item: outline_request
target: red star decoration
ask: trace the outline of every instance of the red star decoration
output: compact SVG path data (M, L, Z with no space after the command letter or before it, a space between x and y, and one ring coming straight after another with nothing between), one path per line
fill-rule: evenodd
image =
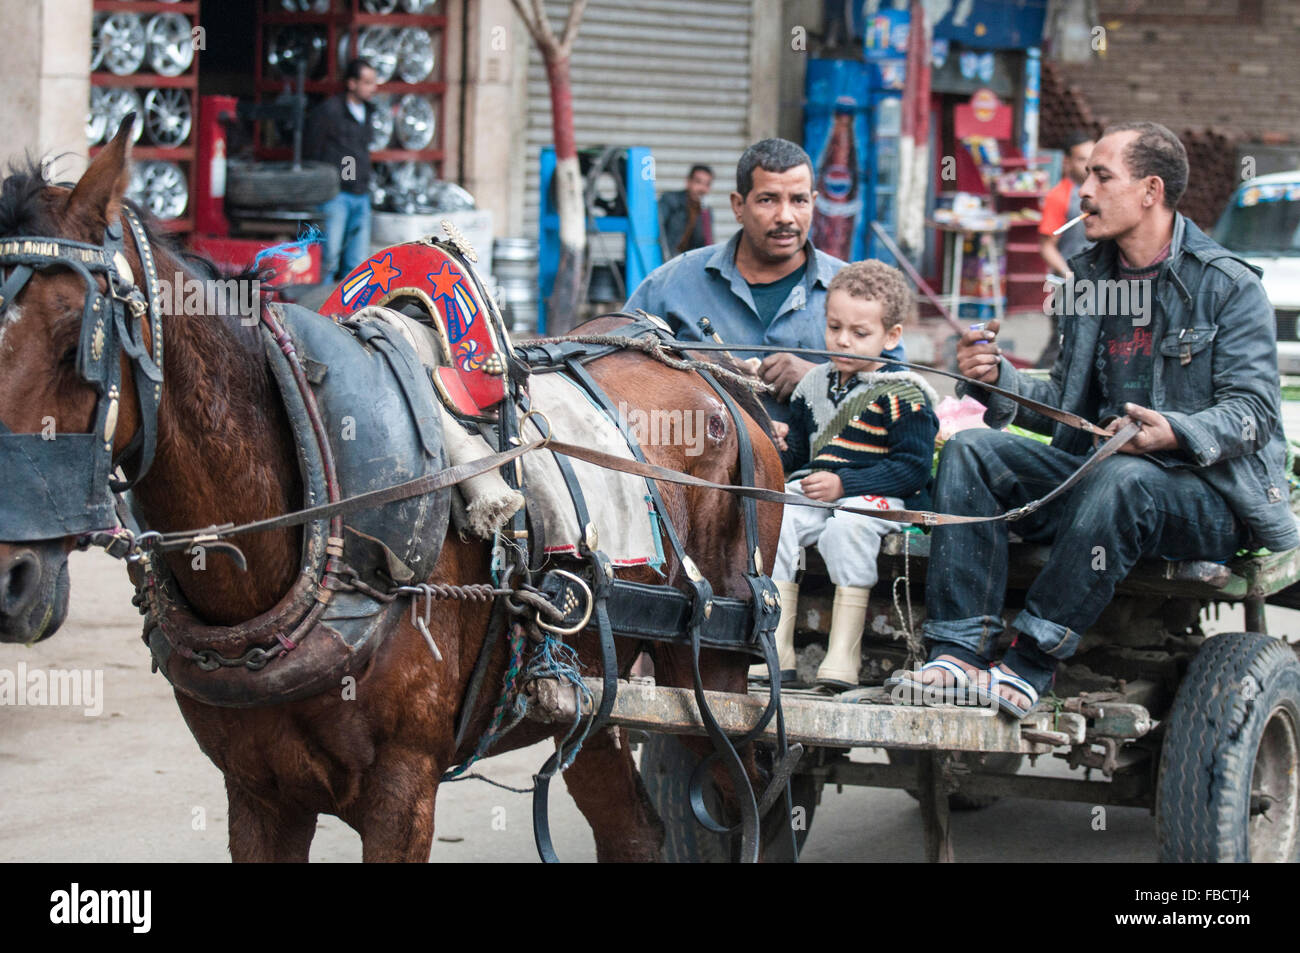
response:
M382 286L382 291L387 294L393 278L401 275L401 271L392 264L392 253L387 253L382 261L371 262L372 277L370 283Z
M434 298L453 297L456 286L462 276L450 263L444 263L437 273L431 273L427 276L434 286Z

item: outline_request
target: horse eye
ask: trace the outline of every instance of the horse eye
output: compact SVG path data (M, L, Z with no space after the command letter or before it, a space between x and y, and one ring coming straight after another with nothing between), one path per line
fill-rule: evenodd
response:
M75 366L77 358L78 348L75 346L67 349L61 357L59 362L61 366L66 366L71 367Z

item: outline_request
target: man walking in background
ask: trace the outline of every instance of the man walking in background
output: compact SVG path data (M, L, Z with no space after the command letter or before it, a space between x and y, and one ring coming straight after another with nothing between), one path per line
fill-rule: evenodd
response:
M311 112L304 131L303 158L328 163L340 171L340 193L317 209L325 222L322 270L322 282L331 283L341 280L369 254L371 213L369 188L371 175L369 148L373 107L370 103L378 84L375 70L363 60L353 59L345 69L345 93L327 99Z
M1056 237L1053 232L1080 214L1080 188L1087 176L1087 162L1095 144L1088 133L1075 130L1066 137L1063 144L1064 154L1062 179L1045 197L1042 217L1039 229L1039 250L1051 274L1064 278L1069 278L1068 260L1090 247L1083 224L1076 225ZM1052 314L1052 335L1036 366L1051 368L1060 350L1059 316Z
M665 193L659 197L660 241L665 261L692 249L704 247L713 243L711 210L705 202L714 177L712 170L708 165L696 164L690 169L684 190Z

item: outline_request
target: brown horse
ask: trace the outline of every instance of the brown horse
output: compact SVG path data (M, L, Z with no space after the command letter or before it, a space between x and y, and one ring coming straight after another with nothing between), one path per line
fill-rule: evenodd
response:
M177 703L202 750L224 773L229 801L229 848L237 861L306 861L319 813L338 815L361 835L365 861L426 861L431 851L436 793L444 771L471 754L502 684L508 655L500 634L466 741L457 751L453 730L472 667L487 634L489 608L482 603L450 602L436 615L433 633L444 659L435 663L421 636L406 620L388 634L357 682L354 701L329 693L274 707L235 709L209 706L177 693ZM169 531L264 518L297 509L303 501L292 437L256 333L235 320L195 313L164 317L165 363L155 460L133 495L148 528ZM17 300L0 304L0 420L15 433L36 433L52 417L60 434L92 431L97 396L74 370L85 288L66 268L37 272ZM710 422L707 453L687 455L681 446L645 446L648 461L718 482L737 481L738 439L722 402L694 373L673 370L633 352L619 352L589 364L591 374L615 401L647 411L655 407L702 412ZM37 169L17 170L4 181L0 202L0 235L58 236L98 245L122 207L130 157L124 126L72 190L47 184ZM644 791L623 729L590 736L564 780L593 829L600 861L659 860L663 829ZM244 536L247 572L219 557L197 572L184 552L165 557L186 599L210 624L233 624L269 610L293 583L299 562L300 532L289 529ZM0 546L0 640L29 642L52 635L64 618L68 598L67 555L76 542L72 537ZM745 547L739 505L724 493L664 484L661 495L689 553L720 595L744 596ZM483 582L489 579L489 546L460 540L454 532L445 540L432 582ZM700 659L705 685L712 690L745 691L748 656L704 650ZM746 415L759 486L781 488L781 464L760 423ZM663 644L656 656L659 683L687 687L692 682L689 648ZM125 447L140 425L139 403L123 356L122 401L112 442ZM555 728L526 721L503 739L502 751L554 736ZM759 504L762 551L774 554L781 508ZM571 639L589 675L598 674L599 641L589 630ZM158 243L153 249L159 275L188 274L179 255ZM619 638L618 667L625 677L638 645ZM137 284L143 275L139 252L127 233L127 256ZM683 568L669 555L667 581L679 584ZM723 772L715 771L727 805L736 803ZM651 580L649 570L620 571L620 578ZM745 761L759 791L751 751Z

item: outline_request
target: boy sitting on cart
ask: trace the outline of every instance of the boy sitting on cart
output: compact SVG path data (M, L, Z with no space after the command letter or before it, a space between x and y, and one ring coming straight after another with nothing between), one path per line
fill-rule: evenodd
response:
M778 428L783 465L789 475L786 490L815 500L877 510L929 508L928 486L939 423L933 409L938 396L918 374L890 370L874 358L899 344L904 321L915 311L914 299L902 273L880 261L870 260L847 265L831 280L827 291L825 340L827 349L861 355L860 359L836 357L808 372L792 394L788 432ZM781 614L776 636L782 684L796 682L796 662L793 642L798 594L795 576L803 547L817 543L835 590L827 655L816 673L817 684L840 690L857 687L869 592L876 582L881 537L900 528L897 522L852 513L801 506L786 506L772 576L781 596ZM750 677L766 678L766 667L754 666Z

